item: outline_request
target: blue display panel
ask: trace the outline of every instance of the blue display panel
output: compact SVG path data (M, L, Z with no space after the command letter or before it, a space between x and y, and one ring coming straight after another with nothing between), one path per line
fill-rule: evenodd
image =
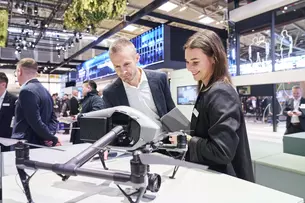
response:
M131 39L131 42L135 45L137 52L140 56L139 66L143 67L143 68L154 64L159 63L164 61L164 27L165 26L161 25L135 38Z
M116 74L113 65L110 60L108 51L106 52L93 58L85 62L77 67L78 71L77 83L78 82L82 82L90 79L91 80L105 77Z
M143 68L154 64L159 63L164 61L164 27L165 26L161 25L130 40L135 45L137 52L140 56L140 60L138 65ZM91 80L105 77L116 74L112 63L109 57L109 51L101 54L81 64L77 68L77 82L82 82L86 80Z

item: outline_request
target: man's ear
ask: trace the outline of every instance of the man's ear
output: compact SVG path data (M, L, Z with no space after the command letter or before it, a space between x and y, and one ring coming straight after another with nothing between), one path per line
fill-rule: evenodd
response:
M140 59L140 56L137 52L136 54L136 63L138 63Z

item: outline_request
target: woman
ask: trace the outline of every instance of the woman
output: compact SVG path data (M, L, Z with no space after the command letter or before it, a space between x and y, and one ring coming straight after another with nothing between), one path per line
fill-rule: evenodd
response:
M184 47L187 70L192 73L193 77L198 83L198 95L196 103L194 107L191 122L191 134L188 138L188 160L197 163L207 165L210 169L246 180L254 182L254 178L249 147L245 123L238 95L233 86L228 71L228 64L225 51L220 38L212 31L207 30L194 34L187 42ZM172 137L171 141L176 143L176 138Z

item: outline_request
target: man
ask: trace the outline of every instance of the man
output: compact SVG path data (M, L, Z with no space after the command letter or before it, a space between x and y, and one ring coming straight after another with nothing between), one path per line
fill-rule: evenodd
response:
M0 73L0 137L3 138L10 138L12 133L12 128L11 123L12 125L12 119L14 115L15 107L15 103L17 99L17 97L11 94L7 91L8 81L8 79L5 73L1 72ZM5 146L1 144L1 151L3 152L10 151L10 147Z
M93 80L89 80L84 82L82 88L82 92L84 97L81 103L81 113L87 113L93 111L101 110L103 107L103 101L99 95L98 96L97 85Z
M175 105L172 99L166 74L159 72L140 69L137 65L139 61L140 57L136 50L134 45L127 39L121 38L113 42L109 49L110 58L113 64L118 77L114 82L104 89L103 96L104 104L104 108L106 108L123 105L124 106L129 106L138 110L144 113L161 126L160 118L174 108Z
M72 98L70 100L70 116L77 116L77 115L79 112L79 103L77 97L78 99L78 90L73 90L72 93ZM70 140L71 143L74 143L75 138L77 133L77 129L72 129ZM78 126L76 122L74 123L73 124L73 128L77 128L77 126Z
M83 83L82 89L83 97L84 97L81 102L81 108L80 112L81 114L90 112L100 110L103 108L103 101L101 97L99 96L98 95L97 87L96 83L92 80L88 80ZM73 139L73 144L78 144L83 142L80 139L80 131L78 130L75 134Z
M22 139L26 139L30 143L50 146L54 146L58 143L58 139L55 135L57 127L58 122L53 108L53 102L52 98L50 94L35 77L38 69L38 65L34 59L28 58L24 58L17 63L16 73L19 84L21 88L16 106L14 125L13 133L12 138Z
M53 105L54 111L57 117L61 116L60 115L60 101L58 99L58 94L56 93L52 95L53 102L54 106Z
M285 106L283 113L287 117L286 122L286 130L285 134L291 134L305 131L305 116L304 112L305 108L305 98L302 97L302 91L300 87L295 85L292 89L293 98L289 99L286 103Z
M79 109L78 94L78 90L73 90L72 92L72 96L70 100L70 114L71 116L75 116L79 113Z
M60 116L64 117L68 117L70 115L69 110L70 112L70 103L68 94L64 94L62 101L62 106ZM68 124L64 124L64 127L65 129L63 134L69 134L69 129L70 125Z

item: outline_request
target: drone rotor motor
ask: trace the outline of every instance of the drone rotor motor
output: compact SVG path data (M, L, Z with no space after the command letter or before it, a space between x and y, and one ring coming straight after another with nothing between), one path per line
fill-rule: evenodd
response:
M155 173L151 174L148 174L148 183L147 190L148 190L154 193L158 192L161 186L161 176Z

